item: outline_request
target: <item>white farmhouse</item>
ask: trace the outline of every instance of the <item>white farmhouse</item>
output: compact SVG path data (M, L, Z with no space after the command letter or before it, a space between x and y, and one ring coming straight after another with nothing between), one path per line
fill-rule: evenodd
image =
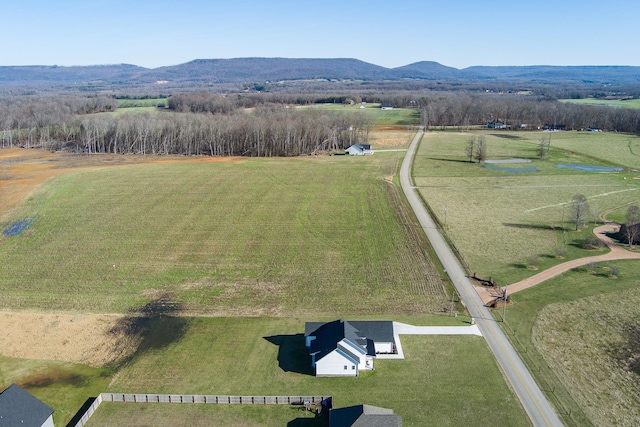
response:
M351 321L337 320L329 323L309 322L305 323L305 345L309 350L316 376L358 376L361 370L373 370L376 354L385 353L394 353L395 349L393 322L389 321Z

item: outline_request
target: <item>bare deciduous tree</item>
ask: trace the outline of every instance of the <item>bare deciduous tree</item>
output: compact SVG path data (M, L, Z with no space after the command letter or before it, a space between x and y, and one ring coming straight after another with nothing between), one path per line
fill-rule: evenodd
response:
M570 217L572 222L575 226L575 230L577 231L580 225L580 223L584 223L588 219L589 213L589 207L587 199L584 195L580 194L574 195L570 204Z
M486 144L484 136L479 136L475 145L474 157L476 161L481 162L485 161L487 157L487 151Z
M626 213L626 227L625 227L628 240L629 247L632 248L634 242L638 235L640 226L636 225L640 222L640 207L634 204L629 206Z
M544 159L548 153L549 151L551 140L551 133L549 133L548 136L543 136L540 140L538 145L537 152L539 159Z
M475 151L476 141L476 137L474 136L470 136L467 142L466 149L466 153L469 159L469 162L473 162L473 159Z

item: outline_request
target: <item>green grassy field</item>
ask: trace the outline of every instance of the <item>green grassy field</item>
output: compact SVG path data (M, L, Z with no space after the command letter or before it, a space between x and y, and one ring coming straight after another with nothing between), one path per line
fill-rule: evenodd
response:
M424 237L416 232L411 215L402 201L398 188L382 179L394 173L401 151L360 158L338 157L246 160L231 162L140 166L99 170L61 176L47 182L12 212L4 226L27 216L36 222L20 236L0 236L0 255L6 264L0 272L1 307L15 309L77 310L97 312L125 312L162 297L171 299L186 313L231 316L318 314L333 315L368 313L426 313L439 311L446 303L445 281L426 248Z
M391 110L382 110L379 104L365 104L365 108L360 108L360 104L351 105L337 104L316 104L316 105L297 107L301 109L308 109L321 110L340 113L363 115L375 126L418 126L420 119L420 109L399 108L395 108Z
M117 115L136 113L148 113L155 114L161 112L169 112L169 110L162 108L158 108L157 105L162 104L168 106L168 98L155 98L151 99L117 99L117 111L108 114L119 116Z
M590 236L590 228L582 228L576 233L569 221L569 202L574 194L581 193L587 196L592 212L590 221L592 225L600 212L640 200L640 181L633 179L638 174L633 172L599 173L557 168L555 164L575 164L630 167L639 165L640 139L629 135L568 132L551 133L551 151L545 160L536 159L537 145L541 137L548 137L550 133L536 132L484 132L489 159L505 159L518 158L531 159L531 163L492 164L490 169L481 164L470 163L464 152L470 133L433 133L426 134L418 153L414 167L415 182L442 224L446 223L448 234L459 249L472 270L483 276L497 278L500 284L512 283L534 273L527 268L527 259L533 256L538 258L540 270L565 260L592 255L595 251L583 249L585 239ZM557 250L564 250L564 259L556 258ZM533 166L537 171L524 170Z
M290 426L295 427L324 427L328 425L324 419L320 418L315 419L312 413L305 410L303 406L271 405L193 405L114 403L103 403L85 426L90 427L119 427L125 425L130 426L179 427L205 426L236 427Z
M164 393L175 392L199 394L282 395L308 394L332 395L336 408L364 403L391 408L402 417L404 426L440 425L493 425L526 426L528 422L519 404L506 385L493 357L482 338L473 336L401 336L406 360L377 360L375 371L365 372L358 378L317 378L311 375L310 359L304 345L304 319L230 318L204 319L179 319L165 318L159 320L138 353L116 376L109 387L109 391L152 392ZM217 419L220 412L224 418L230 412L248 425L280 426L298 417L297 412L285 409L264 411L221 408L208 404L206 409L197 409L207 425L225 425ZM131 414L142 415L143 410L124 405L111 404L97 412L94 425L104 425L102 420L109 419L109 425L116 425ZM141 425L156 425L159 416L167 416L160 425L172 425L171 419L181 419L181 412L171 413L148 411ZM427 324L464 324L459 317L420 317ZM417 321L412 317L398 317L403 321Z
M640 99L620 100L613 100L601 99L588 98L584 99L565 99L559 100L559 102L576 104L583 105L603 106L610 107L616 107L631 108L635 109L640 108Z
M152 107L157 108L157 105L160 104L168 105L168 98L156 98L134 99L117 99L117 104L118 108L131 108L148 107Z
M637 308L640 303L640 287L637 279L640 274L640 263L636 261L619 261L596 267L596 274L589 274L586 267L577 269L537 286L513 295L514 305L507 310L505 331L540 385L552 402L560 410L567 425L583 426L592 425L610 425L635 426L640 419L640 385L637 368L635 374L630 368L632 362L638 358L638 325L640 321ZM609 278L608 266L617 266L621 270L617 278Z

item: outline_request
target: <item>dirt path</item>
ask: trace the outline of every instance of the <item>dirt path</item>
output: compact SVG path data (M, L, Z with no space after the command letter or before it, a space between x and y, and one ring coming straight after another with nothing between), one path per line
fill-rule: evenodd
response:
M597 227L592 232L611 250L607 253L602 255L581 258L573 260L554 266L535 275L518 282L508 285L508 293L512 294L529 288L561 274L572 269L594 262L598 262L629 259L640 259L640 253L631 252L617 245L606 233L617 231L620 225L613 223L607 223L607 224ZM477 292L485 304L492 302L499 296L499 290L480 286L475 286Z

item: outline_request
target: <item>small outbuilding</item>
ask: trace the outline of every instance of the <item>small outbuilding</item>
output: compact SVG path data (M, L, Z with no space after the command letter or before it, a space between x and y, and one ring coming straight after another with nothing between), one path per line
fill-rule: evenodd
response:
M40 427L54 427L53 418L53 414L54 410L17 385L13 384L0 393L0 426Z
M394 414L393 410L369 405L362 404L349 407L331 409L329 413L329 427L402 427L402 420L400 416Z
M371 145L369 144L361 144L357 143L350 146L346 149L345 148L345 153L351 155L360 155L373 154L373 151L371 149Z

